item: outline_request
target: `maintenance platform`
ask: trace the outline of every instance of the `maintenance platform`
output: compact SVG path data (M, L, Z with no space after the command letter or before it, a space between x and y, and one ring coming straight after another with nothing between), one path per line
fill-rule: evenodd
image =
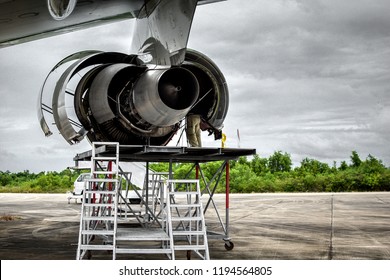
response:
M91 150L74 156L76 167L81 160L91 162L91 178L86 181L81 213L80 232L77 259L91 258L93 251L99 251L109 250L113 252L113 260L118 254L147 254L162 253L167 255L170 259L175 259L175 251L187 251L187 258L191 259L191 251L195 253L202 259L209 259L207 239L211 238L224 240L225 250L232 250L234 246L229 234L229 206L230 180L229 161L237 159L242 156L250 156L256 153L256 149L197 147L147 146L141 145L122 145L110 142L93 142ZM133 174L128 170L122 169L123 163L145 162L145 175L142 187L134 185L131 178ZM225 213L221 215L218 207L213 198L224 172L225 174ZM132 188L140 198L142 208L135 210L134 206L128 204L126 197L121 195L123 178L127 180L125 193ZM173 169L173 163L191 163L192 167L183 178L174 178ZM220 166L210 178L206 178L199 163L219 162ZM169 170L165 172L156 172L149 169L149 163L169 162ZM137 219L138 228L123 228L123 212L128 225L128 213ZM141 248L140 241L162 242L158 247L147 244ZM103 236L103 245L95 244L95 236ZM182 239L187 240L183 246ZM130 242L137 242L136 246ZM207 216L211 219L206 221Z
M215 161L224 161L235 160L242 156L246 156L255 155L256 149L232 148L195 147L156 146L134 145L120 145L119 149L119 160L122 162L165 162L188 163L201 163ZM97 148L96 153L103 156L112 156L115 152L114 147L103 145ZM74 162L83 161L90 161L92 156L92 150L74 156Z

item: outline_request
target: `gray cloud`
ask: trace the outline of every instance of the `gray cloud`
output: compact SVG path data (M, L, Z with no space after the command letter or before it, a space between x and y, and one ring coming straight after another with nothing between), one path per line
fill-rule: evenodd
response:
M211 57L216 57L226 74L231 89L231 107L226 127L231 130L231 137L235 137L235 128L240 128L242 138L246 136L250 144L257 146L259 153L267 154L279 149L290 152L297 162L308 155L330 162L334 160L347 160L351 151L356 150L366 156L369 152L389 162L390 158L390 150L387 146L389 100L388 96L390 65L388 48L390 36L390 21L386 12L390 6L389 1L279 1L246 1L245 8L233 10L217 9L196 15L203 20L194 29L200 37L191 36L195 46L205 48L212 53ZM222 31L215 35L207 22L206 18L219 18L213 23ZM236 6L238 2L230 1L219 5Z
M328 162L348 160L352 150L357 150L363 159L370 153L390 165L390 149L388 144L390 135L390 99L388 95L390 88L390 20L389 16L390 0L339 1L335 0L288 0L268 1L250 0L246 1L230 0L223 2L199 7L196 13L188 46L203 52L214 60L225 74L230 90L230 106L224 129L228 137L227 145L234 148L238 146L237 129L240 133L240 147L256 148L260 156L268 156L278 149L290 153L296 164L306 157L311 157ZM39 130L35 110L37 93L44 78L53 65L66 56L74 52L85 49L115 50L125 52L129 51L132 26L131 22L116 24L65 35L0 50L2 70L0 93L3 99L0 107L1 157L0 170L12 169L19 170L27 169L36 170L62 169L71 164L71 159L76 153L88 149L88 144L84 143L71 147L58 135L46 139ZM221 145L204 136L206 145Z

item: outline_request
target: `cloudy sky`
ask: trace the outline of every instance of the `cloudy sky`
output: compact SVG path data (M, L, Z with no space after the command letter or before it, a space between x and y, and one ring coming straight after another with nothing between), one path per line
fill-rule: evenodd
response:
M390 167L390 0L245 0L230 0L226 2L202 6L197 9L188 46L204 53L215 61L224 73L230 89L230 106L224 129L229 147L255 148L261 157L266 157L279 150L289 153L296 165L307 156L328 163L348 161L353 149L364 159L370 154L382 160ZM132 33L132 22L128 21L0 49L1 72L0 79L0 170L20 171L27 170L34 172L64 169L73 164L72 157L91 148L86 141L70 147L58 134L45 139L40 129L36 115L37 98L43 80L52 67L66 55L85 49L128 52ZM204 142L209 146L219 146L204 134ZM237 138L237 128L240 134L240 143Z

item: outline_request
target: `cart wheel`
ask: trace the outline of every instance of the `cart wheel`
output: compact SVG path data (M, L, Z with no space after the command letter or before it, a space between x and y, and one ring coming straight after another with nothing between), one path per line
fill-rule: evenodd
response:
M229 251L233 250L234 246L234 243L230 241L226 241L224 247L225 245L225 249L228 251Z

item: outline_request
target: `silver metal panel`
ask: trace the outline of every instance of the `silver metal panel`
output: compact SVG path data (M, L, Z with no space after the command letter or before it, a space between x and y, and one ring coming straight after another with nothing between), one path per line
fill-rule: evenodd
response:
M92 83L89 98L89 103L94 117L99 124L103 123L116 117L112 111L108 102L108 89L111 81L116 74L125 68L132 67L128 64L124 64L118 63L109 66L100 71Z
M69 144L73 144L72 140L73 141L77 142L81 141L82 137L79 132L75 131L70 122L68 115L66 111L65 94L67 84L71 78L73 70L81 63L77 61L70 66L63 74L57 83L53 95L52 106L53 112L53 116L57 127L61 134L64 138Z
M200 73L206 76L197 76L198 71L195 73L201 86L205 81L211 84L211 92L207 91L206 95L201 93L200 98L199 96L200 102L192 109L196 111L199 109L196 107L201 107L201 115L212 125L217 128L222 128L224 120L227 114L229 105L229 90L224 75L215 63L205 55L197 51L188 48L186 55L186 60L182 66L192 71L196 69L200 70ZM208 108L208 112L203 111Z
M94 54L99 53L99 51L84 51L82 52L76 53L69 56L60 61L58 64L54 66L45 79L45 80L41 88L40 93L38 97L38 111L37 109L38 118L41 128L45 135L45 136L49 136L53 134L52 133L46 121L43 113L45 105L43 103L43 99L44 89L48 79L51 74L64 64L72 62ZM58 118L60 114L56 113ZM65 98L64 96L61 98ZM52 110L51 113L53 113Z
M60 79L57 83L53 95L52 106L53 112L53 116L57 127L61 134L68 143L73 144L74 142L78 142L82 140L86 132L84 128L82 128L78 131L75 130L72 125L67 114L66 109L65 99L66 89L68 83L75 73L77 73L80 68L84 68L88 66L94 64L94 58L98 58L99 53L93 53L95 54L88 55L72 64L62 75ZM88 60L91 58L91 61Z
M161 1L151 0L143 7L138 16L136 24L136 31L133 38L132 47L132 51L138 51L140 58L144 57L147 58L145 63L160 65L180 65L184 60L185 52L196 7L198 0L192 0L185 1L181 0L171 0Z
M70 16L63 20L57 20L53 19L49 12L46 0L15 0L13 1L0 1L0 47L3 47L43 38L85 28L121 20L133 18L133 13L137 13L142 6L144 1L140 0L113 0L107 1L103 0L83 1L79 1Z
M50 15L47 0L5 0L0 2L0 48L60 34L117 21L133 18L138 14L145 1L143 0L100 0L78 1L75 8L68 17L64 17L64 20L56 20ZM198 5L205 4L221 1L219 0L201 0ZM185 0L179 1L185 4ZM61 0L57 0L56 2L61 2Z

